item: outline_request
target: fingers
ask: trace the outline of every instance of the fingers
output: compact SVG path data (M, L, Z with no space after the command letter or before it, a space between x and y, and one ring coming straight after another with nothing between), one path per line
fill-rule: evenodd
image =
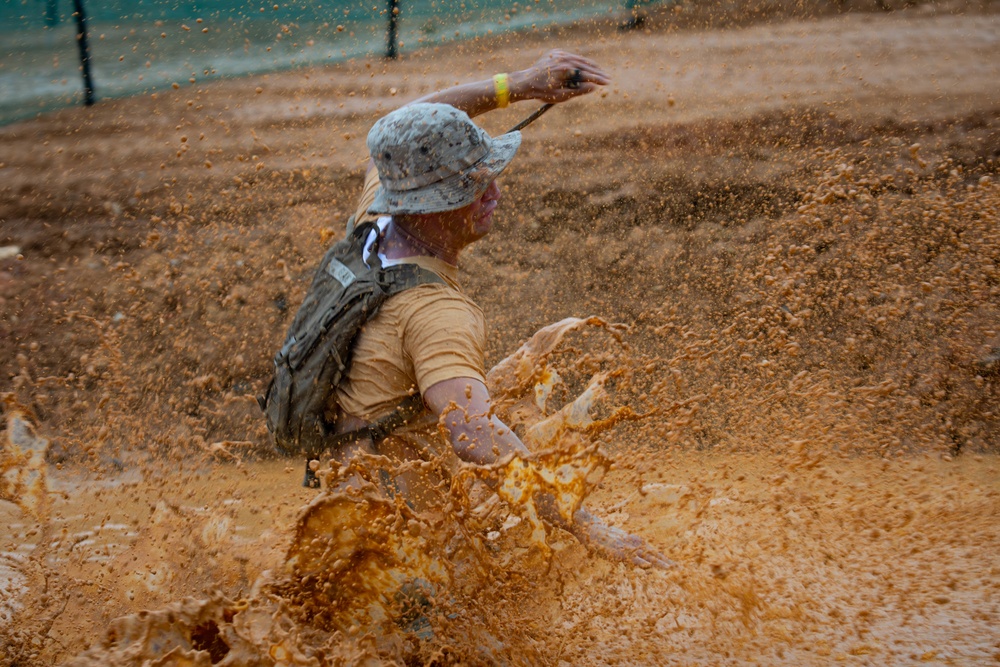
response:
M663 569L677 568L677 564L649 546L641 537L635 535L627 534L623 537L612 537L613 545L608 551L622 560L646 569L652 568Z
M648 554L645 558L650 564L653 567L660 569L672 569L678 567L677 563L655 552L651 554Z
M512 86L512 90L519 99L534 99L548 103L558 103L593 92L611 81L607 73L591 60L578 55L559 50L552 50L529 68L518 73L516 88Z
M549 52L543 60L547 62L548 67L557 67L578 68L592 73L596 75L607 76L599 66L593 61L582 56L556 49Z
M567 76L575 70L579 71L581 81L592 83L599 85L607 85L611 81L607 73L591 60L572 54L563 54L558 59L559 62L558 67L562 70L563 75Z
M608 85L611 81L610 77L601 69L595 66L591 67L583 66L573 68L579 70L580 81L590 83L599 86Z
M657 568L658 569L669 569L676 568L677 564L655 551L644 545L643 549L638 550L632 554L631 561L634 565L647 569Z
M608 74L593 61L578 55L569 53L559 50L552 50L543 58L544 68L548 73L551 81L557 86L569 81L577 73L577 80L581 83L589 83L597 85L607 85L611 80Z
M603 86L610 83L610 78L599 68L592 68L577 64L564 65L552 70L550 75L553 81L558 87L571 88L574 82L579 85L584 84L591 84L591 90L598 86Z
M580 510L574 517L577 526L586 527L583 533L575 532L590 549L610 559L632 564L645 569L654 568L666 570L677 567L675 563L653 548L642 538L616 527L608 526L598 519Z

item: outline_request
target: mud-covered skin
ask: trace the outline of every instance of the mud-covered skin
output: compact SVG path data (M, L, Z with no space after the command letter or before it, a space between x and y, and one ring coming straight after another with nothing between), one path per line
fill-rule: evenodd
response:
M628 563L644 568L671 569L679 565L649 545L647 541L638 535L631 534L620 528L608 525L585 510L578 510L573 516L574 534L592 552L603 555L610 560Z

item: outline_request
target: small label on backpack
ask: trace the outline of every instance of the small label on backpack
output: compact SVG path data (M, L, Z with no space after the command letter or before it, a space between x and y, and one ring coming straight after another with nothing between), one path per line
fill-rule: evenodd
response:
M326 270L328 274L340 282L345 289L356 280L356 275L344 264L335 258L331 258Z

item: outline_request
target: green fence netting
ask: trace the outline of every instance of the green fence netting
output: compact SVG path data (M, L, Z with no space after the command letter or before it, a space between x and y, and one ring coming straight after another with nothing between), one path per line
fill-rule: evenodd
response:
M97 98L116 97L219 77L231 77L385 53L389 2L385 0L345 0L241 2L221 0L80 0L87 16L91 66ZM0 8L0 124L32 116L40 112L84 102L84 89L77 41L79 32L74 0L5 0ZM590 17L628 12L622 0L398 0L398 40L401 53L432 44L497 32L521 30Z

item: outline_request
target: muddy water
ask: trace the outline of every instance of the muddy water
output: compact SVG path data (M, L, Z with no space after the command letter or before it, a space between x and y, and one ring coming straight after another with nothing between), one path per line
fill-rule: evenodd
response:
M310 495L298 486L298 469L293 473L284 463L268 462L248 467L214 466L183 474L169 481L156 475L132 470L104 479L52 472L49 481L52 492L51 519L46 526L11 503L0 504L4 519L4 546L20 556L35 556L43 569L70 578L72 591L65 591L67 608L56 620L56 628L66 621L76 628L85 621L99 623L120 612L159 604L217 583L234 594L250 585L272 550L279 548L298 510ZM37 591L33 591L29 604L38 603ZM100 599L102 609L91 606Z
M892 462L868 458L753 457L684 454L652 467L665 480L644 485L645 496L622 508L626 527L652 533L672 546L671 555L688 565L671 583L661 582L644 605L629 606L633 620L652 625L663 648L710 663L724 655L753 661L755 651L765 662L785 664L828 663L831 659L856 664L890 664L918 660L972 665L996 655L997 577L1000 560L993 551L997 540L998 472L996 456L947 463L932 457ZM585 618L590 604L582 595L574 612ZM670 601L655 613L661 596Z
M566 357L552 354L569 330L607 325L595 319L564 321L539 333L489 375L500 407L509 422L527 426L527 441L549 452L484 470L460 470L432 510L417 512L380 490L377 473L337 494L302 489L300 468L283 462L152 462L98 476L48 469L49 502L43 512L23 495L2 504L3 640L17 652L7 663L140 664L306 665L423 663L522 664L714 664L723 658L737 663L810 664L983 663L998 657L1000 471L997 455L840 456L802 440L771 454L680 450L655 442L596 441L619 418L633 418L649 433L652 415L636 415L612 406L620 393L606 387L611 373L595 373L561 406L547 403L554 389L573 376ZM593 556L568 534L540 523L531 501L536 491L552 492L566 517L583 501L611 525L642 536L680 565L676 568L647 570ZM358 462L356 470L321 470L329 482L388 465L380 459ZM474 481L492 475L500 479L496 494ZM447 462L404 464L445 469Z
M480 590L495 597L494 617L485 623L496 634L518 631L511 642L524 653L514 663L616 664L716 662L720 657L783 664L885 664L914 661L948 664L983 664L996 658L1000 607L1000 531L995 518L1000 510L1000 460L995 456L966 457L949 462L933 457L888 461L866 457L825 460L691 453L657 457L641 487L625 472L612 473L591 500L594 509L619 526L644 535L683 566L672 572L646 571L589 557L569 538L563 539L548 571L523 573ZM50 633L62 643L51 658L71 656L102 635L110 618L217 590L235 600L246 596L263 569L279 567L298 509L313 493L298 487L298 471L272 461L239 467L225 465L186 476L182 487L166 488L155 480L86 481L55 475L53 486L64 492L53 504L53 521L45 533L8 503L2 504L5 559L39 553L43 571L25 571L31 593L16 603L51 619ZM524 576L533 581L535 589L523 590ZM39 581L47 579L50 586L40 593Z

